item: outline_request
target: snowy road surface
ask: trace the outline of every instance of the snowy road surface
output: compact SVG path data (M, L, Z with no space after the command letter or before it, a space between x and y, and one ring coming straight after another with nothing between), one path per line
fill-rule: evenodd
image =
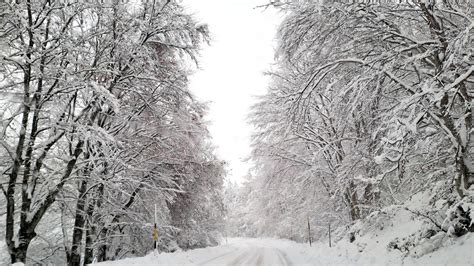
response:
M270 239L257 239L231 238L228 242L216 247L192 250L187 252L183 252L166 254L151 254L143 258L127 259L121 261L101 263L100 266L113 265L197 265L201 266L212 265L226 265L231 266L246 265L271 265L280 266L301 265L305 264L298 254L290 253L285 250L285 245L282 245L282 241Z
M209 259L208 259L197 264L202 266L209 265L227 265L231 266L244 265L278 265L287 266L292 265L291 261L288 259L288 255L283 251L277 248L270 247L252 246L248 246L250 247L238 248L234 251L224 252L223 254L219 254Z
M474 259L474 233L459 238L451 245L422 257L414 256L407 256L397 250L389 252L386 241L382 244L382 238L373 236L365 238L361 237L355 242L342 241L330 248L325 241L315 242L311 248L306 244L297 243L287 240L265 239L232 238L219 246L192 250L184 252L153 254L138 258L132 258L116 261L100 263L96 266L118 266L141 265L145 266L158 265L192 265L198 266L213 265L232 266L243 265L247 266L258 265L291 265L295 266L306 265L326 266L331 265L365 265L402 265L406 266L410 265L463 266L467 265L471 266Z

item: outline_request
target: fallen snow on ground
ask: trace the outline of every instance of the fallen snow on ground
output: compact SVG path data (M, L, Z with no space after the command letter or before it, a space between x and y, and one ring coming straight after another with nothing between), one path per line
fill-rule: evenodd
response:
M306 244L297 243L287 240L235 238L229 239L228 243L220 246L175 253L153 254L140 258L132 258L111 262L99 263L98 266L153 265L403 265L473 265L474 257L474 234L469 234L454 241L451 245L419 258L407 256L388 250L383 244L377 245L375 239L370 245L370 250L362 249L356 244L350 243L343 240L330 249L325 243L315 243L311 248Z
M470 234L455 240L451 246L445 247L421 257L417 258L402 253L397 250L388 251L386 243L381 243L380 239L374 238L370 241L364 242L351 243L344 241L339 242L335 247L331 248L317 244L311 249L305 248L302 252L302 256L308 257L308 261L318 265L473 265L474 257L474 235Z
M219 246L201 249L197 249L185 252L169 253L158 254L154 253L142 258L132 258L114 262L108 262L97 264L101 266L114 265L281 265L304 264L308 262L297 254L287 252L285 247L295 245L300 245L286 240L262 239L234 238L229 238L227 243Z

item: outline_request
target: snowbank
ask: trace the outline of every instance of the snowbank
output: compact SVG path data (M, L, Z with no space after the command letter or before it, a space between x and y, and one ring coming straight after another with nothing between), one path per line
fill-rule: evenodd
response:
M263 239L233 238L220 246L175 253L151 254L142 258L125 259L120 261L100 263L101 266L116 265L234 265L237 258L241 265L243 261L250 265L257 264L266 264L261 261L249 259L245 261L240 258L247 256L256 256L271 266L272 255L279 264L304 265L470 265L474 265L474 233L469 233L460 237L455 237L449 233L449 225L440 213L447 212L448 207L438 207L438 200L433 201L432 193L420 193L402 205L393 205L373 213L338 235L339 241L329 248L327 239L318 239L312 246L283 239ZM276 256L284 257L284 260L276 260ZM434 208L432 213L428 212L430 206ZM259 252L249 252L249 250L263 250Z
M390 234L381 234L371 239L367 238L356 242L341 241L331 248L326 243L316 242L311 248L306 244L296 243L289 240L271 239L251 239L239 238L229 239L229 243L216 247L200 249L184 252L157 254L153 253L141 258L133 258L110 262L99 263L98 266L155 265L231 265L233 260L241 254L244 249L251 247L255 249L263 248L273 248L283 251L285 258L290 265L460 265L473 265L474 234L469 234L451 241L450 245L424 256L418 258L407 256L400 252L390 251L382 241ZM221 260L215 260L221 257Z

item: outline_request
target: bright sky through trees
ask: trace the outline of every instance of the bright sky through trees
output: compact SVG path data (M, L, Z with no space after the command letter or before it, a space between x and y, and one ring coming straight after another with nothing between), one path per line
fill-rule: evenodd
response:
M198 99L211 102L209 113L207 118L210 122L210 132L215 143L218 147L218 154L229 163L228 167L230 180L238 181L248 173L249 165L243 161L249 154L249 136L252 128L245 122L249 106L256 101L253 96L265 93L268 81L263 72L269 69L273 60L274 48L274 38L280 15L273 9L254 8L266 1L246 0L187 0L183 2L199 21L209 24L212 40L211 46L205 47L202 53L200 66L201 70L192 76L191 89L196 95Z
M474 239L474 0L144 0L54 1L11 0L0 3L0 265L165 265L473 265Z

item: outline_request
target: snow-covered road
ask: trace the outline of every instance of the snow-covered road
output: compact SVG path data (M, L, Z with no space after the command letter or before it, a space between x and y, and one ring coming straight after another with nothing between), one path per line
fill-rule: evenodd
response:
M230 238L219 246L172 253L150 254L144 257L100 263L96 266L117 266L140 265L146 266L159 265L183 265L204 266L208 265L231 266L243 265L247 266L258 265L290 265L294 266L307 265L385 265L444 265L448 266L457 265L461 266L472 265L474 244L474 233L459 238L449 246L440 249L423 257L407 256L397 250L391 252L387 248L387 243L382 242L381 238L374 237L360 238L358 243L350 243L346 241L342 241L330 248L325 242L315 242L311 248L306 244L296 243L288 240L272 239Z
M142 258L126 259L121 261L101 263L100 266L113 265L197 265L201 266L212 265L226 265L230 266L247 265L272 265L281 266L300 265L305 264L300 254L296 254L285 249L285 245L281 245L287 241L268 239L258 239L236 238L230 238L228 242L216 247L212 247L203 249L199 249L183 252L164 254L151 254Z
M218 254L211 258L201 262L197 264L202 266L211 265L226 265L230 266L245 265L275 265L288 266L292 265L286 253L280 249L271 247L251 246L245 248L241 247L233 251L225 252L222 254Z

